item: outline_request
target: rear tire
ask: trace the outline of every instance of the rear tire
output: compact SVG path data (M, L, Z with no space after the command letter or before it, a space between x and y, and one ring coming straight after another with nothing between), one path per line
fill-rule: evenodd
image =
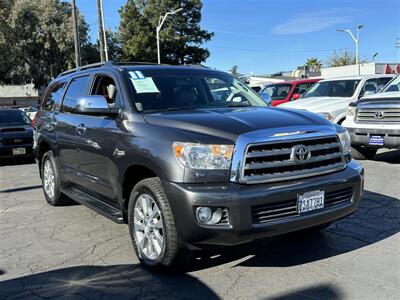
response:
M375 156L377 152L377 149L361 146L352 146L351 149L351 154L353 158L360 160L372 160Z
M41 172L42 184L44 193L46 200L50 205L55 206L60 206L70 204L72 201L61 193L60 186L59 172L57 166L54 156L52 151L47 151L44 155L41 162Z
M132 244L139 260L145 266L154 269L177 270L187 265L190 261L193 253L187 249L185 244L181 240L177 231L173 215L167 197L164 192L160 179L156 177L143 180L136 184L131 193L128 206L128 223Z

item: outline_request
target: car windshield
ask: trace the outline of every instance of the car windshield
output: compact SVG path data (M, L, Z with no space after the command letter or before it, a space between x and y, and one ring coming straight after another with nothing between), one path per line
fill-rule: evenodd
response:
M21 111L17 110L0 110L0 126L7 126L26 125L30 125L31 123L30 119Z
M274 84L266 86L263 90L262 93L266 93L270 96L271 100L284 100L289 94L292 87L292 84Z
M398 76L391 81L383 88L381 92L395 92L400 91L400 76Z
M334 80L328 81L318 82L311 87L303 96L302 98L319 97L352 97L354 94L357 87L361 80Z
M128 69L128 79L133 90L133 97L136 107L140 111L149 112L209 108L234 107L242 107L255 106L264 107L268 106L256 92L232 76L221 72L215 72L186 69L179 70L177 69L150 69L137 71Z

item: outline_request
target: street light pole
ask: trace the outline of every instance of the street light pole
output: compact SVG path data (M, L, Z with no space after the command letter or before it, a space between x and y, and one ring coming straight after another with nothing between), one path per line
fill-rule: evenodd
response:
M162 17L160 16L158 24L156 30L157 48L158 64L161 64L160 44L160 36L159 34L162 27L165 21L169 15L173 15L183 10L183 8L180 8L174 11L168 12Z
M79 34L78 25L77 14L75 0L71 0L72 9L72 13L73 33L74 40L75 58L75 63L76 67L79 67L81 63L80 46Z
M361 29L362 29L364 25L359 25L358 24L357 29L356 37L355 37L350 29L344 29L346 30L341 29L337 29L338 32L347 32L351 37L355 43L356 59L356 64L358 67L358 75L360 75L359 58L359 33Z

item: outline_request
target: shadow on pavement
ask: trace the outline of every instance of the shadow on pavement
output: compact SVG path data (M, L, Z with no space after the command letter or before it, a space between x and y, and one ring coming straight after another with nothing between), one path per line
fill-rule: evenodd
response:
M109 299L113 298L118 299L137 299L144 298L148 299L167 298L171 299L175 298L198 299L218 299L217 295L203 283L191 276L183 274L158 274L144 269L136 265L114 265L110 266L83 266L66 268L35 274L0 282L0 298L5 299L9 298L16 299L42 299L46 298L57 299Z
M387 196L371 192L365 191L358 209L354 214L336 222L320 232L316 231L302 231L262 240L248 244L202 252L195 259L189 271L204 269L243 258L250 255L251 257L239 263L240 266L251 266L260 267L264 266L275 267L290 267L316 261L358 249L383 240L395 234L400 231L400 200Z
M343 295L340 290L327 284L323 285L319 285L315 287L310 287L298 290L270 298L266 298L266 300L305 300L316 299L333 300L344 299Z
M17 157L15 158L10 158L4 159L6 158L0 158L0 167L3 166L21 165L30 164L34 164L35 162L35 161L34 157Z
M394 150L392 151L378 152L375 157L374 159L375 161L388 162L386 163L400 164L400 150Z
M42 187L42 185L35 185L31 186L28 186L15 188L3 190L0 190L0 193L8 193L24 191L28 190L41 189Z

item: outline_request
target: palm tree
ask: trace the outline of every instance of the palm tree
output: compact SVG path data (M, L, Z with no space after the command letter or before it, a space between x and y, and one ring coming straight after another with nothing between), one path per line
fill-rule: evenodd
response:
M308 58L305 64L305 65L309 67L310 71L317 72L319 72L321 69L323 65L321 61L316 58L310 57L312 58Z

